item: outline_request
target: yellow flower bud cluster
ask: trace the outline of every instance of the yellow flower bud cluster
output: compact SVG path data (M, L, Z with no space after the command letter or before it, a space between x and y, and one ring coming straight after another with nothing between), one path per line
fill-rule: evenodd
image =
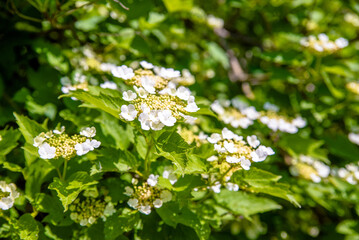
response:
M97 221L97 219L101 217L105 221L107 216L111 216L116 210L111 202L111 198L107 197L106 196L105 201L91 197L87 197L83 200L77 199L70 205L69 209L71 212L70 217L74 222L78 223L82 226L87 226L91 225Z
M207 135L203 132L202 131L198 133L199 130L197 126L195 124L191 129L179 126L177 129L177 131L181 136L188 144L193 144L191 143L195 142L197 147L201 146L202 144L207 142L207 139L208 135Z

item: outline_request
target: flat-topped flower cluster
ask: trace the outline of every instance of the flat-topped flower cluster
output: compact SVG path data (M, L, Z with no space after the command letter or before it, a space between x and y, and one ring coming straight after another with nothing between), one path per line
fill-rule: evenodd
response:
M292 118L282 115L278 113L279 109L276 105L268 103L264 104L265 111L258 112L255 107L249 106L245 103L236 99L232 99L231 101L220 101L216 100L211 104L211 108L214 112L218 114L219 119L235 128L240 127L246 129L254 123L254 120L258 120L269 128L274 131L278 131L290 133L297 133L299 128L302 128L306 126L306 121L300 117Z
M0 209L5 210L6 210L10 209L13 205L15 201L15 199L19 197L20 196L19 192L16 191L16 185L13 183L8 184L4 181L0 181Z
M331 172L331 168L327 165L321 161L310 156L305 155L301 155L297 158L293 158L291 162L291 164L290 171L293 176L299 176L305 179L310 180L316 183L318 183L322 181L322 179L326 179L330 174Z
M35 137L33 145L38 148L38 152L41 159L56 159L61 157L67 160L71 159L77 155L80 156L92 151L100 146L101 142L91 138L96 136L96 131L95 127L87 127L80 131L80 134L75 134L71 136L65 133L64 134L65 128L64 126L59 130L55 130L41 133Z
M345 167L340 168L333 171L333 175L334 175L344 180L353 185L358 184L359 180L359 163L355 164L354 163L350 163L350 164L345 165Z
M359 95L359 82L349 82L346 84L346 88L351 92L357 95Z
M211 104L211 108L214 112L218 114L220 120L226 124L230 124L232 127L236 128L240 127L245 129L252 125L254 120L258 119L260 113L256 111L256 110L253 106L248 107L242 102L235 99L230 100L232 101L226 100L228 101L220 101L216 100Z
M206 139L215 146L214 148L218 155L214 155L206 160L212 162L217 162L220 164L223 162L227 163L231 166L239 166L245 170L249 170L252 162L261 162L265 160L269 155L273 155L274 151L269 147L260 144L260 142L255 135L249 136L245 139L248 141L244 141L242 136L239 136L226 128L224 128L221 134L216 133L210 134L212 135Z
M78 223L82 226L89 226L96 222L98 218L102 218L105 221L107 217L111 216L116 211L111 201L111 197L106 197L105 200L98 199L91 197L87 197L83 200L77 199L70 205L69 209L71 212L70 217L74 222Z
M325 54L330 54L348 46L348 40L342 37L337 39L333 41L331 41L327 35L323 33L322 33L317 36L318 37L311 35L309 37L305 37L301 39L300 44L305 47L316 53Z
M179 71L154 66L151 64L143 61L140 65L144 68L135 71L131 68L124 66L116 67L111 71L114 76L124 79L126 83L134 88L134 91L128 90L123 92L123 100L130 103L127 105L122 105L120 116L127 121L132 121L136 119L140 122L142 130L160 130L165 126L173 126L178 121L182 121L193 124L196 119L188 114L197 112L199 109L195 102L195 98L191 95L191 91L187 88L183 86L179 86L176 80L181 76Z
M138 185L138 180L134 178L132 182L134 186L132 187L126 186L124 194L131 197L128 201L128 205L133 208L138 210L142 213L147 215L151 213L152 208L159 208L164 204L162 203L168 202L172 200L172 193L168 190L157 187L158 179L159 176L151 174L148 178L146 182L144 182L140 185Z

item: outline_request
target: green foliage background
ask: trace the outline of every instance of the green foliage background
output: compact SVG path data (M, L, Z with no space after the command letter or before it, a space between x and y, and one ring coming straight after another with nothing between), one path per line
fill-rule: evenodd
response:
M0 180L16 183L21 195L12 209L2 213L0 235L5 238L38 239L290 239L359 239L359 188L335 177L318 183L289 175L288 159L303 154L318 158L333 167L341 167L359 161L359 148L348 140L348 132L359 132L357 117L359 113L358 96L346 89L346 83L359 80L359 27L343 20L346 13L359 14L359 4L355 1L293 0L242 0L197 1L193 0L91 0L87 1L35 0L8 0L0 2L0 123L2 140L0 144ZM220 194L196 195L190 190L203 183L199 175L208 171L206 149L187 144L173 128L159 133L153 158L158 158L158 167L155 163L152 169L173 163L183 176L173 188L177 198L148 216L128 210L125 197L122 193L130 178L129 174L142 169L148 143L130 125L119 121L118 110L122 104L121 95L94 87L88 92L75 91L68 95L83 101L83 105L62 95L60 78L74 75L84 64L91 67L83 73L95 82L105 80L95 69L101 61L128 65L141 60L176 69L189 69L197 81L191 87L201 108L199 128L207 132L219 132L224 126L208 108L215 99L231 99L237 96L260 109L265 102L276 103L287 116L299 114L307 120L308 126L293 135L282 133L273 134L261 125L234 131L245 136L255 134L267 145L275 149L276 155L244 172L235 173L236 182L244 188L237 192L222 190ZM77 132L81 127L95 125L103 148L69 163L68 177L65 182L59 179L52 163L39 158L32 139L41 132L54 128L61 123L70 132ZM67 208L83 190L93 186L105 187L117 205L118 212L105 222L99 221L90 227L82 227L70 220ZM336 53L322 57L302 48L299 42L302 37L323 32L333 39L343 37L349 40L349 46ZM224 19L224 28L214 29L206 23L209 14ZM91 49L95 55L89 56L86 49Z

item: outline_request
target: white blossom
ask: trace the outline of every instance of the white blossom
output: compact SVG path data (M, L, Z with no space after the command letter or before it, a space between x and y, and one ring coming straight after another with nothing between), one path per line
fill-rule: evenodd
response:
M39 148L38 152L40 156L40 158L45 159L51 159L55 157L56 156L55 152L56 154L56 148L51 146L47 143L44 143L40 145Z
M142 213L148 215L151 213L151 206L147 204L148 205L143 206L139 206L138 210Z
M235 147L233 142L224 141L224 142L223 144L225 149L230 153L235 153L237 150Z
M171 68L165 69L167 68L160 67L162 68L155 67L154 70L156 73L158 75L166 79L174 78L179 77L181 76L180 71L175 70Z
M210 188L216 193L220 193L221 183L220 182L216 182L215 185L211 186Z
M87 127L85 128L80 131L80 135L82 135L89 138L95 137L96 133L96 128L94 127Z
M250 146L254 148L258 147L260 145L260 141L256 138L258 137L254 135L250 136L247 136L247 141Z
M158 177L159 177L158 175L150 174L147 180L147 182L150 186L154 186L156 185L158 181Z
M233 183L227 182L226 184L226 188L230 191L238 191L239 190L239 186L238 185Z
M129 199L127 203L128 203L129 206L133 208L137 208L138 206L138 199L132 198L133 199Z
M355 144L359 145L359 134L351 133L349 133L348 137L351 142Z
M65 130L65 126L62 126L60 130L55 129L54 131L53 129L53 133L58 134L58 135L63 133Z
M238 158L234 156L226 156L226 161L229 163L237 163L241 162L241 159Z
M153 69L154 67L154 65L153 64L143 60L143 61L140 62L140 65L145 69Z
M134 87L134 88L138 95L142 98L147 98L148 94L148 93L144 88L140 87L139 88L135 86Z
M8 193L10 194L6 197L2 197L0 200L0 209L4 210L8 210L9 209L13 206L15 199L19 197L20 193L16 191L16 187L15 184L12 183L8 184L4 181L0 181L0 192L4 193Z
M138 113L138 112L135 108L135 106L131 104L127 105L129 106L125 105L122 105L121 107L121 111L120 115L126 120L129 121L133 121L136 117Z
M241 112L245 115L251 120L253 120L258 119L258 118L260 115L260 113L256 111L255 107L251 106L249 107L248 107L242 110Z
M177 89L176 94L176 96L183 100L187 101L191 95L191 91L187 88L183 86L181 86Z
M127 101L131 101L137 98L137 94L134 92L130 90L126 90L128 91L124 91L123 94L123 100Z
M245 170L249 170L251 165L251 164L250 160L247 159L243 157L241 157L241 163L240 161L241 167Z
M265 160L268 155L273 155L274 153L274 152L270 147L260 146L255 150L257 151L251 152L252 161L256 162L260 162Z
M141 84L142 86L148 93L155 94L155 87L154 87L156 82L155 81L151 76L142 76L141 79Z
M153 201L153 206L156 208L160 208L161 207L163 203L161 199L155 199L154 203Z
M158 113L158 117L161 122L162 123L166 126L173 126L176 122L176 118L172 116L172 111L168 110L162 110L164 111L159 111Z
M109 81L105 81L105 82L100 84L100 87L104 89L113 89L113 90L117 89L117 84L115 82Z
M212 133L214 134L211 134L211 136L207 138L208 141L213 144L216 143L222 139L220 134L216 133Z
M113 76L127 80L133 78L135 75L133 69L124 65L120 66L118 66L114 68L111 69L111 72Z

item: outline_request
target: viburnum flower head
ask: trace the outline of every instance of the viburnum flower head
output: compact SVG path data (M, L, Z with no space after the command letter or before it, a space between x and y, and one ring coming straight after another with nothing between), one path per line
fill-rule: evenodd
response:
M0 209L4 210L8 210L9 209L13 206L15 199L19 197L20 193L16 191L16 185L12 183L8 184L4 181L0 181Z
M223 121L225 124L229 124L233 127L236 128L240 127L245 129L249 127L249 126L253 124L253 120L256 120L260 115L253 106L248 106L236 99L232 99L232 101L222 101L216 100L211 104L211 108L214 112L218 114L219 119ZM234 106L231 106L231 102L232 104Z
M72 158L77 155L81 156L99 147L101 143L98 141L92 138L96 136L96 131L95 127L87 127L82 129L79 134L77 134L70 136L64 132L66 128L62 127L61 130L55 130L44 133L44 131L34 138L34 146L38 147L38 151L40 158L45 159L56 159L60 157L68 160Z
M121 111L120 116L127 121L132 121L137 118L140 123L143 130L161 130L165 126L173 126L179 120L189 123L193 123L197 119L187 114L198 111L199 109L195 102L195 98L193 96L189 96L187 101L179 98L180 97L164 94L151 94L142 88L147 94L143 96L138 92L138 96L130 90L123 93L123 99L128 101L130 104L121 106ZM186 94L187 90L182 92Z
M235 164L239 166L245 170L249 170L252 162L260 162L265 160L269 155L273 155L274 151L269 147L261 146L259 141L255 135L249 136L247 138L247 142L244 141L242 137L235 134L231 131L224 127L221 134L214 133L209 137L207 138L210 143L214 144L215 151L217 151L219 157L213 156L207 159L212 162L220 162L220 160L223 160L230 164Z
M133 186L133 188L129 187L129 186L125 188L125 193L123 193L131 198L127 202L130 207L138 210L142 213L147 215L151 213L152 207L157 208L162 207L163 203L167 202L172 200L172 196L171 192L165 189L161 189L156 186L158 181L158 175L150 174L146 182L142 183L142 185L138 186Z

